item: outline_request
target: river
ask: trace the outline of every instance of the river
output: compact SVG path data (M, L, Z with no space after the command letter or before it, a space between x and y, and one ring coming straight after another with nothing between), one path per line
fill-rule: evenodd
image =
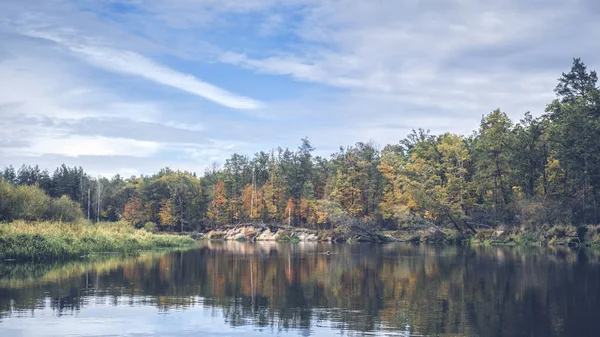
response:
M0 264L0 336L262 336L266 335L293 336L369 335L380 336L600 336L600 252L593 250L582 250L539 248L485 248L400 244L349 244L204 242L197 248L184 251L146 253L136 257L107 257L96 261L29 264L6 262Z

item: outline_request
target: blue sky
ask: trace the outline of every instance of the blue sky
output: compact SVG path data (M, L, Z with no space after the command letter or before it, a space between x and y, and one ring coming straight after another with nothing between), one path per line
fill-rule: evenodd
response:
M481 115L500 107L516 121L527 111L539 116L553 97L552 90L561 72L568 70L573 57L581 57L591 69L598 69L600 54L600 6L593 0L479 1L475 0L389 1L303 0L104 0L2 0L0 8L0 166L34 164L51 169L63 163L82 166L93 174L148 174L167 166L201 173L214 162L221 163L234 152L248 155L279 146L296 148L302 137L308 136L320 155L327 155L343 145L372 140L381 145L399 142L412 128L427 128L438 134L447 131L466 134L477 128Z

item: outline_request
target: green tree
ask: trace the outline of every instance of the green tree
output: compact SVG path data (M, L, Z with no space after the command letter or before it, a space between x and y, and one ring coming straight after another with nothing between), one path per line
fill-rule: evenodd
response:
M550 127L550 138L556 149L555 157L566 171L569 178L568 183L572 186L566 197L572 201L573 220L577 223L598 223L598 208L597 201L600 184L600 145L600 95L597 86L597 74L593 71L588 71L582 60L575 58L570 73L563 73L555 90L559 98L547 107L548 116L552 123Z
M498 109L493 111L482 119L478 133L474 143L474 163L476 171L474 179L477 187L480 199L480 218L496 223L510 223L514 214L511 210L512 194L512 188L510 178L512 169L510 165L511 153L513 145L512 122L506 114ZM487 214L492 215L489 219Z

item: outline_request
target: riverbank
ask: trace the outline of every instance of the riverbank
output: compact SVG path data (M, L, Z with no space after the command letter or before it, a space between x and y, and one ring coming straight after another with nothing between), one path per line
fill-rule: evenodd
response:
M141 251L169 248L178 248L194 245L196 241L187 236L183 236L164 234L155 234L143 229L136 229L130 225L121 222L92 224L80 223L46 222L35 222L15 221L10 223L0 223L0 259L33 260L42 260L54 258L80 258L95 254L110 253L135 254Z
M0 223L0 259L32 260L37 261L55 258L77 259L105 253L113 253L130 255L145 251L169 248L179 248L193 246L198 239L243 241L314 242L397 242L447 244L466 244L486 246L549 246L600 247L600 226L586 226L582 227L566 226L540 226L536 228L510 227L486 228L477 228L477 233L469 234L461 233L453 229L428 227L408 227L393 231L380 232L358 227L329 230L314 230L310 229L249 224L225 227L205 232L186 235L158 234L142 229L137 229L123 222L110 223L88 224L84 222L77 223L16 221L11 223Z
M408 228L386 233L401 241L420 243L453 243L492 246L545 246L600 247L600 226L559 226L540 226L527 228L522 226L507 227L501 226L496 228L480 227L476 229L477 233L461 233L453 229L423 228Z
M477 233L461 233L454 229L431 227L407 227L392 231L369 231L358 228L342 230L315 230L302 228L272 227L247 224L247 225L230 226L207 231L196 237L211 240L305 242L311 241L326 242L395 242L423 243L442 244L466 244L490 246L576 246L600 247L600 226L539 226L534 228L514 227L503 227L493 228L481 227L476 229Z
M316 241L323 242L391 242L397 240L390 236L380 232L359 227L343 228L339 228L332 230L317 230L302 228L244 224L245 225L226 226L203 233L200 237L211 240L254 241L304 242Z

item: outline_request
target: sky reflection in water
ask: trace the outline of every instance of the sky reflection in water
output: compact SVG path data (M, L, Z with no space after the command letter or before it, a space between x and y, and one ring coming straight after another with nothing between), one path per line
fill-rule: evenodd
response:
M39 265L8 263L0 264L0 336L140 336L144 335L167 336L293 335L316 336L342 335L455 336L595 336L600 315L600 268L598 252L561 249L479 248L396 244L385 245L260 244L231 242L227 243L204 243L200 248L181 252L152 253L133 258L110 258L93 262L54 263Z

